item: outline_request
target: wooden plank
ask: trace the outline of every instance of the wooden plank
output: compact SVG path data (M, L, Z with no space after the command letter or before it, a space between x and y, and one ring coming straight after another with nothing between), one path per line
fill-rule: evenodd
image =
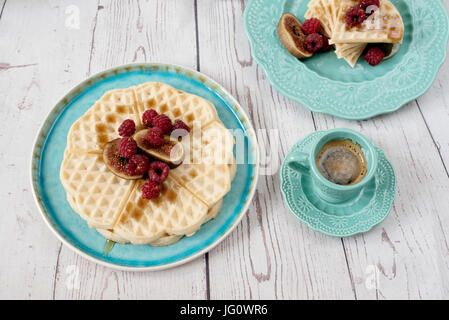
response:
M449 66L446 60L430 89L415 102L410 103L397 112L368 121L354 122L338 120L325 116L315 116L318 128L350 127L366 134L383 148L395 167L398 179L398 195L391 213L385 222L366 235L345 240L345 245L358 297L386 299L403 298L420 298L424 299L449 297L448 257L448 243L449 227L447 214L449 205L446 200L449 188L448 174L449 154L449 140L447 124L449 119L448 92L449 78L447 74ZM379 275L378 290L367 288L366 284L370 279L374 265ZM449 9L449 1L443 1L444 6Z
M173 63L196 69L196 62L194 0L158 1L103 1L99 3L99 9L94 26L94 34L92 40L92 46L90 66L90 72L94 73L116 65L127 63L144 61Z
M422 113L435 144L439 151L439 153L445 164L446 172L449 177L449 138L447 125L449 116L449 95L448 91L449 85L449 77L448 73L449 69L449 63L447 59L446 60L438 73L434 83L426 93L418 99L419 108ZM447 0L442 2L448 11L449 9L449 3Z
M283 202L279 186L278 170L274 169L274 173L259 177L258 191L246 216L233 233L220 245L209 254L210 276L210 294L212 299L264 298L270 299L316 298L314 299L354 298L344 252L340 239L330 238L314 232L303 225L288 211ZM251 57L249 44L243 29L243 21L244 1L218 1L198 0L198 16L200 61L201 71L215 79L232 93L248 113L256 129L268 130L272 129L279 134L271 136L271 144L260 149L262 154L273 146L273 153L269 155L272 163L278 169L281 161L295 142L315 129L310 112L276 93L269 84L263 72ZM258 134L259 143L265 140L263 134Z
M6 5L6 0L0 0L0 20L4 9L5 3Z
M0 79L0 110L3 121L8 125L0 127L0 147L4 150L0 154L1 178L11 183L1 185L0 196L5 211L13 214L1 216L0 239L2 243L14 242L14 246L5 246L0 253L0 286L4 289L0 293L0 298L129 298L202 298L206 296L205 263L201 258L183 267L164 272L141 274L114 271L97 266L73 253L59 242L51 233L41 219L30 193L28 172L29 158L34 137L45 115L60 97L89 74L110 66L134 61L161 60L196 67L196 50L191 45L195 38L193 1L172 1L168 3L125 3L121 1L101 3L86 0L75 5L69 1L54 0L43 5L31 2L9 1L6 5L0 23L0 73L4 75ZM167 37L164 31L174 34L178 30L182 40L177 40L181 47L192 48L176 53L167 50L171 46L164 37L173 41L175 36Z
M173 269L155 272L132 272L116 271L93 263L71 252L63 247L59 259L57 278L55 290L55 299L168 299L204 299L206 295L206 285L205 280L206 266L202 257L192 262Z
M94 73L113 66L138 61L162 61L184 65L196 69L196 55L195 40L194 9L193 1L178 0L174 1L151 1L147 2L137 1L126 2L118 1L100 1L95 19L92 23L93 30L90 60L85 60L89 73ZM57 280L55 288L55 298L60 299L70 298L83 299L105 298L110 299L133 299L137 298L152 299L202 299L206 297L206 276L204 256L184 266L162 272L146 273L119 272L98 266L85 260L63 247L60 255ZM67 280L73 280L75 274L79 275L75 286L68 284ZM174 46L183 50L173 50Z
M432 140L438 150L438 154L442 160L446 174L449 178L449 141L448 128L447 124L449 119L449 96L448 92L449 84L449 78L448 74L449 70L449 64L447 58L438 73L434 82L428 91L417 100L418 107L423 116L424 120L431 135ZM443 212L439 215L438 224L441 230L443 230L447 244L449 232L449 224L447 223L447 219L441 220L441 216L445 216ZM449 2L446 0L442 2L448 12L449 10ZM446 297L448 296L449 288L446 287L444 291ZM446 179L445 188L446 192L448 188ZM446 248L441 250L448 250L446 245Z
M449 202L441 200L447 198L449 187L447 176L440 158L415 102L412 102L393 114L386 115L366 121L347 121L316 114L315 118L318 130L337 127L347 127L362 132L383 149L396 170L397 180L397 197L392 211L385 221L366 234L350 238L344 240L345 247L358 299L439 299L448 297L449 283L448 271L449 265L447 234ZM377 272L378 277L377 286L374 280Z
M58 98L74 84L84 77L85 69L81 68L88 57L85 44L89 44L89 37L84 38L84 29L67 29L64 24L66 19L65 8L73 2L56 0L43 3L23 1L7 1L0 20L0 114L4 124L0 129L0 169L3 182L0 186L0 198L3 205L0 226L0 242L4 244L0 254L0 298L51 298L57 258L60 243L48 229L40 216L31 194L29 172L32 145L38 129L46 114L56 102ZM88 22L95 13L90 1L86 1L79 21L89 34ZM15 245L5 245L11 242Z
M46 113L62 95L88 75L114 65L135 61L165 61L196 67L193 9L194 1L108 2L82 1L73 6L73 1L53 0L44 5L31 2L7 1L0 20L0 114L6 126L0 127L0 165L4 184L0 185L0 198L5 212L0 219L0 242L15 243L0 250L0 298L164 298L203 298L207 296L204 259L199 259L180 268L154 273L118 272L98 266L78 256L59 243L42 221L30 193L28 178L29 155L34 137ZM287 210L280 195L278 174L261 176L257 195L246 217L233 233L209 255L211 298L357 298L361 299L424 298L449 298L448 245L448 203L444 200L448 193L447 89L446 63L429 92L413 103L392 114L367 121L351 122L314 114L317 128L349 127L361 131L383 148L397 170L398 196L390 216L380 225L367 234L342 241L317 234L298 222ZM276 93L251 57L249 45L243 30L244 1L215 2L198 0L198 9L201 70L223 84L243 105L257 129L279 129L279 136L272 136L273 162L277 167L294 142L315 130L311 115L306 109ZM379 275L378 285L373 287L373 271ZM79 12L79 29L72 14Z

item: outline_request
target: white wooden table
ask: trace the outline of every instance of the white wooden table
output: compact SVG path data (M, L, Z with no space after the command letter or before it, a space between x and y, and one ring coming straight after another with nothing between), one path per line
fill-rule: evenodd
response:
M125 299L144 298L179 299L259 298L276 299L410 299L449 298L449 62L444 64L430 90L423 96L391 114L364 121L346 121L309 111L297 103L284 98L273 89L251 56L250 47L243 28L243 16L246 0L150 0L144 1L0 0L0 298L59 299ZM249 114L256 129L279 129L279 144L271 156L278 165L295 142L315 130L342 127L352 128L365 134L384 150L397 171L398 190L393 209L385 221L366 234L346 239L331 238L312 231L298 221L284 205L280 191L278 173L260 177L257 193L247 214L233 233L215 249L191 263L165 271L149 273L120 272L99 266L79 256L60 243L43 222L32 198L29 180L30 153L34 138L47 113L70 88L89 76L106 68L127 63L145 61L175 63L199 70L216 80L232 93ZM449 0L442 0L448 9Z

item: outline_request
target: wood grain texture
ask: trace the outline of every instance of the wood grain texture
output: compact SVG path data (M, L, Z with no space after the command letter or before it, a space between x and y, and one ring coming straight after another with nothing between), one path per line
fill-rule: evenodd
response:
M100 0L98 6L99 10L93 23L93 31L89 69L92 74L110 67L126 63L147 61L173 63L196 69L196 61L194 5L194 0L158 1L108 1Z
M1 268L0 277L0 298L38 298L42 299L79 298L87 299L100 298L206 298L206 293L204 257L182 267L164 272L140 274L113 271L93 264L75 254L60 243L44 224L35 205L30 192L28 171L32 145L39 126L46 114L63 94L90 74L115 65L137 61L164 61L196 68L195 30L193 1L147 2L106 1L97 3L93 1L74 2L57 0L44 3L24 1L10 1L5 6L0 22L0 80L1 114L4 122L11 125L0 127L0 164L3 181L0 194L4 213L9 212L14 214L2 214L0 227L2 243L14 241L14 246L6 246L0 253ZM190 48L177 53L169 50L174 45L166 39L165 30L174 35L177 31L181 36L177 42L181 47ZM70 16L77 13L79 20Z
M204 257L176 268L162 271L141 273L135 272L116 271L96 264L81 257L63 246L59 259L58 269L54 294L54 299L119 299L123 300L132 299L206 299L205 267Z
M46 114L52 107L62 93L83 78L84 74L78 70L68 69L71 64L87 60L87 53L82 49L82 39L77 32L64 31L65 14L64 6L70 5L69 1L51 1L43 3L24 1L7 1L0 20L0 106L2 122L6 124L0 127L0 164L2 181L0 193L0 199L3 204L0 227L0 239L3 244L14 243L14 245L4 245L0 253L1 268L0 277L0 298L51 298L58 251L60 244L47 228L39 214L31 194L29 173L32 145L38 129ZM93 13L86 2L83 19ZM72 41L81 43L72 46Z
M211 299L248 298L252 299L335 298L354 298L344 252L340 239L330 238L311 231L290 214L284 205L280 191L278 169L289 148L300 138L315 130L310 112L276 93L269 84L263 72L252 59L249 44L243 29L243 14L245 2L241 1L215 1L199 0L198 6L199 43L201 71L214 78L232 93L248 113L256 129L273 130L279 134L267 137L261 131L258 137L262 155L268 150L267 157L275 167L275 171L259 177L258 190L246 217L233 233L220 245L209 254L211 293ZM209 28L217 24L221 28ZM225 35L221 30L229 30Z
M446 60L441 68L435 81L427 92L417 100L419 109L422 113L430 132L431 132L433 141L438 149L440 156L444 162L446 172L449 177L449 138L447 125L447 121L449 117L449 73L448 75L449 65L447 58ZM449 10L449 0L442 0L443 4L448 12Z
M184 65L192 68L196 68L196 58L195 37L194 10L193 1L118 1L99 1L96 14L91 24L91 40L88 73L92 74L110 67L127 63L147 61L161 61ZM101 267L83 259L63 246L59 259L54 298L99 299L168 299L175 298L204 299L206 295L206 274L204 256L178 268L161 272L145 273L120 272ZM67 286L67 272L73 281L72 265L79 269L78 289L74 290ZM180 48L187 48L181 51L172 50L175 41Z
M240 298L295 299L412 299L449 298L449 177L449 138L447 125L449 118L449 64L445 62L429 92L396 112L365 121L347 121L320 114L313 114L300 105L279 95L270 85L263 72L252 59L249 44L243 29L243 12L247 1L239 0L132 0L32 1L0 0L0 115L5 125L0 126L0 199L3 208L0 217L0 243L9 243L0 250L0 298L57 299L179 299L236 299ZM41 218L32 198L29 183L30 152L34 138L46 114L63 94L86 77L109 67L137 61L167 62L197 68L220 83L231 92L247 112L257 131L262 154L262 170L255 198L242 222L229 237L209 253L207 264L204 257L177 268L153 273L118 272L95 264L79 256L61 244L51 233ZM313 131L345 126L361 132L382 148L396 169L398 190L393 209L387 219L368 233L346 239L331 238L312 231L290 214L280 194L278 169L287 152L297 141ZM443 0L447 10L449 1Z
M383 149L395 168L397 177L397 197L392 211L387 219L369 233L344 240L345 247L356 293L357 299L447 299L449 295L448 231L449 223L447 215L449 204L446 200L449 189L447 165L449 158L449 145L447 124L449 117L445 88L449 82L446 71L448 66L446 61L439 72L433 86L419 99L408 104L395 113L366 121L346 121L323 115L315 115L317 129L325 129L337 127L348 127L364 133ZM444 5L448 8L448 1L443 1Z
M448 269L449 263L447 236L449 203L445 200L449 190L447 175L430 134L417 107L416 102L412 102L393 114L383 116L367 121L345 121L322 115L315 115L318 130L337 127L348 127L363 133L384 150L395 169L397 177L397 197L392 211L385 221L366 234L344 240L347 255L358 299L440 299L449 297ZM373 269L378 271L378 283L377 287L366 284Z
M5 3L6 5L6 0L0 0L0 20L4 9Z

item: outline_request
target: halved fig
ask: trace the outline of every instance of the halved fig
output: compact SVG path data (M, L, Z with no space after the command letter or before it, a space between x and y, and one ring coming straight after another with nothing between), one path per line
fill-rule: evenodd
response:
M311 57L314 54L306 50L304 42L306 37L302 30L302 25L300 21L293 15L289 13L284 13L278 23L277 30L280 40L289 53L296 57L300 59L307 58Z
M383 52L384 50L385 56L383 59L383 60L387 60L391 58L398 53L401 47L401 43L396 43L392 44L390 43L386 43L384 44L380 44L380 47Z
M166 163L172 168L179 166L182 162L184 158L184 150L182 144L177 140L173 139L168 136L164 136L165 143L159 147L155 147L149 144L145 137L149 129L145 129L139 131L133 135L133 139L136 141L138 148L145 152L149 156L157 160L162 161Z
M143 177L143 175L139 175L131 176L128 173L127 175L126 166L128 163L128 159L121 157L118 150L118 144L121 139L115 139L105 144L103 151L103 159L107 167L116 175L120 177L128 180L132 180L139 179Z

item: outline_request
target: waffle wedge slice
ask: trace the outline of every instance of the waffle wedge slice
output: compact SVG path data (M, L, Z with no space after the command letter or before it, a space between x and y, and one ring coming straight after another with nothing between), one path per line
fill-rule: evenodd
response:
M153 246L167 246L175 243L181 239L184 235L176 235L170 234L165 232L161 237L153 241L148 243ZM131 242L124 238L119 235L112 229L103 229L97 228L97 231L104 237L109 240L120 243L125 244ZM220 200L208 210L207 214L204 218L203 224L215 218L218 214L221 209L223 202L224 201ZM196 232L194 232L186 236L191 236Z
M358 4L358 0L339 0L339 11L330 43L401 43L404 35L404 26L401 15L395 6L389 0L380 0L380 7L372 14L360 25L355 27L349 28L345 21L345 15L349 8Z
M131 119L135 121L136 125L140 125L140 119L135 106L134 91L130 88L128 89L119 89L108 91L82 116L73 124L68 134L67 147L69 151L101 151L104 145L108 142L118 137L117 129L125 119Z
M192 128L194 126L194 122L201 127L206 125L215 120L219 119L215 108L212 103L198 96L174 88L164 83L154 82L148 82L134 88L137 100L137 107L140 119L146 110L151 109L156 110L159 114L164 113L173 121L180 119Z
M180 240L184 235L172 234L165 232L157 239L147 243L153 246L165 246L173 244ZM120 235L113 229L105 229L97 228L98 232L107 239L116 242L124 244L131 242ZM223 201L222 199L209 208L201 223L201 225L215 218L218 214L222 207ZM72 201L72 207L76 207L76 203L71 200L68 199L70 203ZM185 235L187 236L191 236L196 233L196 229L195 231ZM145 243L144 239L138 239L142 244Z
M309 8L305 15L307 19L314 17L320 20L323 26L323 29L327 37L331 38L335 26L338 14L340 0L315 0L309 4ZM355 43L338 43L334 44L335 48L335 52L338 58L344 58L347 63L353 68L366 46L364 43L359 44Z
M335 53L339 59L343 58L350 66L354 68L360 56L361 56L367 45L368 44L360 44L356 43L354 44L335 44L336 48Z
M142 198L141 187L145 181L139 180L136 186L130 196L116 224L113 229L119 236L124 238L135 244L144 244L153 242L166 234L183 235L192 233L199 229L207 214L208 208L205 203L200 200L174 180L170 174L167 180L162 183L160 196L154 199L148 200Z
M113 174L106 166L103 160L102 154L75 152L67 152L60 169L60 180L72 202L76 202L77 213L88 222L89 226L107 229L114 226L135 184L134 181L122 179Z
M170 172L177 181L203 201L210 207L220 199L230 190L231 182L231 173L233 158L233 149L234 141L232 136L226 128L219 122L215 121L201 130L201 133L193 132L182 141L186 155L183 164Z
M192 164L180 166L173 171L173 175L182 185L193 193L197 197L209 206L211 206L225 195L230 189L231 182L230 179L230 170L227 164L208 165L204 164Z
M175 235L165 234L165 235L155 241L151 242L150 245L155 246L165 246L173 244L180 240L183 236L181 235ZM202 224L203 224L215 218L218 214L221 209L223 202L224 201L220 200L210 208L209 209ZM195 230L195 232L185 235L188 237L192 236L197 232Z
M112 230L114 229L108 229L96 228L97 231L104 237L108 240L123 244L129 243L129 241L128 240L121 237ZM76 199L74 195L67 194L67 200L70 205L72 209L80 215L79 210L76 203Z

